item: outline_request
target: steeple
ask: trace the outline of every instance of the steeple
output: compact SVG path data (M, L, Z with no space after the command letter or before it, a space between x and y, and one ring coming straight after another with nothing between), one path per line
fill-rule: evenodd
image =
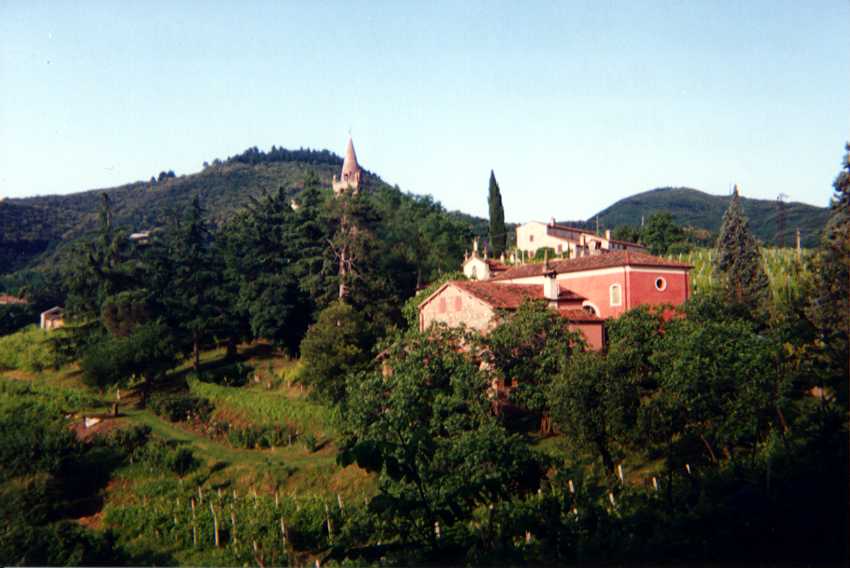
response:
M351 136L349 136L345 152L341 173L339 178L334 176L332 185L335 195L339 195L350 188L356 194L359 190L361 170L358 163Z

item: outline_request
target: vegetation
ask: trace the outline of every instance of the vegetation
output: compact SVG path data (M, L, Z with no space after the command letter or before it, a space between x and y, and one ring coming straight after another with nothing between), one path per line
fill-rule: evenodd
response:
M0 339L0 558L7 564L243 565L416 564L840 563L846 556L848 352L848 171L845 156L823 244L811 257L758 249L733 201L717 250L688 252L710 275L697 273L695 294L683 305L635 309L607 323L607 350L591 353L560 317L539 302L527 302L485 336L463 328L419 328L416 290L429 281L435 288L458 264L471 230L432 201L382 186L334 200L313 174L304 174L305 187L259 195L242 211L220 224L202 199L189 199L181 215L170 215L146 242L131 241L115 219L122 200L100 197L96 229L63 253L62 278L51 293L66 298L68 328L48 335L31 328ZM204 171L291 166L286 152L273 149L273 157L254 150ZM666 215L650 223L668 252L680 236ZM760 310L736 292L766 282ZM152 185L176 192L182 179L165 172Z
M506 251L507 247L507 229L505 225L504 212L500 190L493 171L491 171L488 194L489 218L489 243L493 257L497 257Z

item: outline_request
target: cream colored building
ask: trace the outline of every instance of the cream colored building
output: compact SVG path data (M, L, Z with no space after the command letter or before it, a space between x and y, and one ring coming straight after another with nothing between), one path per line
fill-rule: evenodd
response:
M620 251L646 252L646 248L639 244L613 239L610 230L606 230L604 236L597 235L591 231L558 224L553 219L548 223L533 221L518 226L516 230L517 240L517 248L527 254L534 255L539 248L551 248L557 255L572 258L609 252Z

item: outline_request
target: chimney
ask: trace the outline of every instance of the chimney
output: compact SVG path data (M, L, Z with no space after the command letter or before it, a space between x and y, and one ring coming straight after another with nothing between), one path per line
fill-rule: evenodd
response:
M611 233L610 229L606 229L605 232L605 239L608 241L612 240L611 239Z

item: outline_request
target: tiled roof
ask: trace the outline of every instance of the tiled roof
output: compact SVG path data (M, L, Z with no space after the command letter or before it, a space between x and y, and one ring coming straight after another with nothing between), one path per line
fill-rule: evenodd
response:
M9 295L3 294L0 297L0 304L26 304L28 303L25 299Z
M526 300L544 300L542 285L500 284L487 281L451 281L450 283L495 308L511 310L516 309ZM584 322L602 322L600 318L581 309L559 309L558 313L569 321ZM573 300L580 301L586 298L571 291L562 288L559 296L559 300Z
M556 223L554 224L547 224L548 227L569 231L587 234L591 235L599 239L603 239L603 237L599 236L594 231L590 230L572 227ZM644 245L628 241L613 239L609 239L610 241L618 244L634 246L644 248Z
M473 281L451 281L450 284L463 290L495 308L502 309L517 309L526 299L543 299L543 289L542 285L495 284L488 281Z
M570 259L549 261L549 269L559 273L566 273L595 270L623 266L635 266L688 269L693 267L687 264L669 260L641 252L627 251L615 251ZM543 269L541 264L529 264L515 267L494 277L493 280L507 280L542 275Z
M488 266L491 272L500 272L508 270L510 267L498 261L490 259L486 259L485 262Z

